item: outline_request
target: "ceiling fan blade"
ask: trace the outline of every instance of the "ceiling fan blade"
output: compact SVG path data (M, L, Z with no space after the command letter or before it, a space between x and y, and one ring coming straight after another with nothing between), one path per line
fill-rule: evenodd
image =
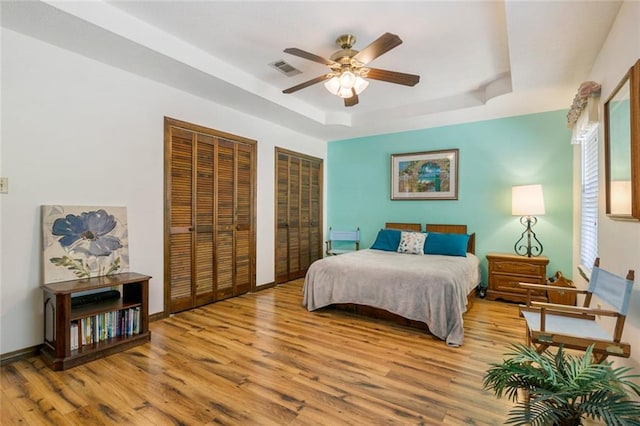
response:
M344 98L344 101L345 107L349 107L357 105L359 103L359 99L357 94L353 90L353 95L349 98Z
M336 62L330 60L311 53L305 51L297 48L287 48L283 50L286 53L300 57L309 60L320 63L326 65L331 66L336 64Z
M367 72L366 78L388 82L398 84L409 86L414 86L420 81L420 76L418 75L409 74L392 71L384 70L380 69L370 68L368 74Z
M385 53L403 43L402 40L397 35L389 33L385 33L354 56L354 59L364 64L368 63Z
M329 78L330 78L330 74L325 74L302 83L284 90L283 89L283 93L288 94L292 93L315 84L323 81Z

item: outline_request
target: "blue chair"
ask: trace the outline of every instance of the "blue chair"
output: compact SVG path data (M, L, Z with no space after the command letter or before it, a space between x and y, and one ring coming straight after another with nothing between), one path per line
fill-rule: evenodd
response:
M360 234L359 227L355 231L347 230L349 231L337 230L333 230L330 226L329 231L329 237L326 243L326 253L328 256L342 254L353 251L353 249L346 249L343 247L347 247L352 244L356 251L359 250ZM333 242L338 242L335 248Z
M528 345L533 345L538 353L544 352L548 347L561 345L565 348L584 350L590 345L594 345L593 356L596 362L602 362L609 356L630 357L630 345L621 341L634 281L634 271L630 270L624 278L599 268L599 257L595 262L589 281L589 288L585 290L547 285L519 283L520 287L527 291L527 304L520 307L520 313L526 321L526 337ZM584 305L580 307L531 301L530 292L534 290L544 289L548 292L558 291L585 295ZM616 321L612 332L596 320L596 316L611 317ZM594 295L611 309L602 309L598 303L596 310L591 307Z

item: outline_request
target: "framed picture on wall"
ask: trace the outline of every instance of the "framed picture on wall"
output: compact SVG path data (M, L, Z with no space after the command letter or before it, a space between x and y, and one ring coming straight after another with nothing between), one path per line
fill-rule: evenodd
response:
M444 150L391 155L391 200L458 200L458 149Z

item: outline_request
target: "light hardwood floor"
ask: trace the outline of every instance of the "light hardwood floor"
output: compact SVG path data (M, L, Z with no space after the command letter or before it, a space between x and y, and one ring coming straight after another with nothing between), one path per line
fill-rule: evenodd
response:
M524 326L515 305L478 299L465 317L465 341L462 347L454 348L422 331L332 310L308 312L302 306L302 279L179 314L151 324L152 342L63 372L51 372L37 356L1 367L2 425L77 424L88 425L113 424L166 425L170 424L319 425L365 424L494 425L503 424L511 403L482 389L482 378L490 362L499 362L511 343L524 341Z

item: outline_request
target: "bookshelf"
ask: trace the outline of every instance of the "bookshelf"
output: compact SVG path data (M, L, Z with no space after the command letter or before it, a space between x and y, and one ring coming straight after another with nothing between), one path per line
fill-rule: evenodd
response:
M41 351L42 358L47 365L54 370L64 370L144 343L150 340L148 308L148 285L150 276L130 272L98 277L45 284L41 286L44 293L44 344ZM114 299L96 301L74 306L71 299L78 293L108 288L118 289L120 296Z

